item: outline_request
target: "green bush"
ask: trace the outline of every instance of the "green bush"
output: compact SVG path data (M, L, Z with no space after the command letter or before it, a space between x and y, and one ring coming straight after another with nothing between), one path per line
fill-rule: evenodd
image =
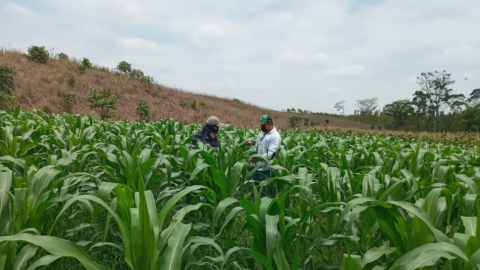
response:
M142 79L144 76L144 72L140 70L134 69L129 73L129 74L131 78L136 79Z
M140 78L140 81L147 84L153 84L154 82L154 78L150 76L144 76Z
M44 46L32 46L28 48L28 58L32 61L38 62L43 64L47 63L47 62L49 58L49 53L45 48Z
M142 117L142 120L147 121L149 121L150 117L150 112L149 107L146 101L140 99L136 109L138 114Z
M126 74L127 73L131 72L132 70L132 65L129 63L125 61L121 61L117 66L117 69L122 72Z
M70 113L73 106L73 102L75 98L75 95L59 91L57 94L58 97L63 98L64 104L64 111Z
M90 105L91 108L96 108L100 109L101 115L102 120L111 118L114 110L116 110L116 104L118 97L117 95L111 93L110 89L104 90L100 90L92 89L89 93L86 98L91 104Z
M302 119L301 117L297 116L290 116L288 122L288 123L291 128L295 128L299 126L299 124Z
M207 106L207 104L203 101L202 101L198 104L201 106Z
M64 53L60 53L58 56L58 59L63 61L67 61L69 60L68 55Z
M188 107L189 106L189 102L187 101L182 101L180 105L182 106L180 107Z
M70 75L67 81L68 86L73 89L76 83L76 80L74 75Z
M15 90L13 77L16 73L16 72L13 68L6 66L0 66L0 92L7 94L9 94L13 91Z
M83 66L85 71L85 69L89 69L93 68L93 64L91 63L89 59L84 57L80 65L81 66Z
M17 73L16 72L13 68L6 66L0 66L0 104L3 107L9 108L9 109L15 105L16 101L17 100L15 96L10 95L15 89L13 76Z

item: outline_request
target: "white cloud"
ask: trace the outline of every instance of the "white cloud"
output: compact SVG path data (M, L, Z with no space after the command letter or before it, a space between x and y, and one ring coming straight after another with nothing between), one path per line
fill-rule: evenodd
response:
M366 68L362 65L344 65L333 68L325 70L324 74L335 76L356 76L365 74Z
M277 20L282 23L289 23L293 21L294 21L294 15L290 12L280 12L277 17Z
M34 13L33 11L26 7L15 3L6 3L3 7L4 12L20 16L24 16L28 17L33 15Z
M157 51L161 49L160 45L157 43L139 38L121 38L117 40L117 45L129 49L135 49L153 51Z
M275 0L234 0L230 1L206 0L155 1L151 0L81 0L75 1L55 0L35 1L31 6L18 0L0 4L0 36L2 42L24 50L33 45L43 45L76 57L87 57L96 63L115 65L121 60L125 60L165 84L189 90L216 94L223 93L253 103L269 98L269 107L280 109L289 107L334 112L333 104L339 100L347 100L347 104L354 104L354 100L371 97L379 97L379 107L396 99L410 98L416 87L416 76L421 72L447 69L457 81L453 87L466 94L479 85L480 77L478 72L480 36L475 34L480 23L480 2L476 0L453 1L449 0L423 1L414 0L382 1L367 5L362 1L341 1ZM353 105L347 108L346 113L353 112Z

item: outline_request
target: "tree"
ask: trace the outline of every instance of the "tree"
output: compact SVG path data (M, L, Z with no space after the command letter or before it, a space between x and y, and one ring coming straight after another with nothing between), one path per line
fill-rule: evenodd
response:
M463 125L466 131L480 131L480 88L478 89L473 90L468 99L468 103L466 103L466 109L463 113Z
M455 81L451 79L451 75L444 70L443 72L434 71L434 73L430 72L422 72L420 76L416 78L421 89L415 93L414 96L422 94L426 99L426 105L428 109L428 113L433 117L433 132L437 131L437 119L441 112L443 113L448 108L455 109L460 107L461 102L464 98L464 94L454 94L453 89L449 87L455 83Z
M112 117L112 111L116 110L117 95L110 93L110 89L104 90L100 90L92 89L89 93L86 98L91 104L90 107L93 108L100 108L101 112L101 120L107 119Z
M149 107L146 101L140 99L138 104L137 107L137 113L141 116L142 120L147 121L149 121L150 117L150 112Z
M334 107L337 111L342 111L342 115L344 115L345 101L340 101L336 102L336 103Z
M299 124L302 119L301 117L293 115L294 116L290 116L288 122L290 126L290 127L294 128L298 127Z
M361 115L364 120L365 123L369 117L372 116L378 105L378 98L374 97L376 98L369 98L360 100L356 100L357 103L356 106L358 109L358 111L355 111L360 115Z
M117 69L122 72L126 74L132 71L132 65L129 63L125 61L121 61L117 66Z
M414 114L414 109L410 101L411 100L398 100L384 106L383 111L386 115L392 116L395 120L393 124L393 128L396 129L400 128L405 122L406 120Z
M49 54L47 50L46 50L44 46L32 46L28 48L28 57L31 61L38 62L44 64L46 64L49 58Z
M417 125L417 131L420 131L420 125L421 119L425 116L427 116L429 111L428 108L427 100L428 96L424 93L421 91L417 91L414 93L414 97L412 100L411 104L413 108L413 113L416 119Z
M467 101L467 102L471 103L468 105L472 106L475 106L479 104L480 104L480 88L476 89L474 89L470 95L470 96Z

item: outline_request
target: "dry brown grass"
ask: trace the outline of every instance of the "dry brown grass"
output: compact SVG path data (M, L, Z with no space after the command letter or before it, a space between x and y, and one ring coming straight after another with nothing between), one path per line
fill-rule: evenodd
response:
M287 120L291 114L259 107L251 104L204 94L193 93L167 87L157 84L147 84L111 72L91 69L81 73L75 61L62 61L55 59L50 59L47 64L41 64L30 61L26 56L17 51L10 51L0 50L0 65L6 65L14 68L17 72L14 81L16 88L15 94L18 98L19 104L22 110L40 109L48 113L59 113L63 110L61 98L57 97L57 91L72 93L76 95L72 111L74 113L89 115L99 118L99 112L89 107L89 102L84 98L91 89L110 89L114 93L119 95L115 120L139 120L140 116L135 112L139 99L143 99L149 104L152 122L163 118L172 118L187 123L202 123L209 116L216 115L224 122L239 128L258 128L257 121L264 113L270 114L274 119L274 125L281 129L288 129ZM348 128L367 129L368 125L341 118L317 115L300 115L302 117L308 117L313 121L325 124L325 119L329 119L329 126ZM76 86L72 89L67 85L68 75L74 75L76 79ZM196 102L196 108L180 106L183 101L191 101L193 98ZM207 106L201 106L200 102L204 102Z

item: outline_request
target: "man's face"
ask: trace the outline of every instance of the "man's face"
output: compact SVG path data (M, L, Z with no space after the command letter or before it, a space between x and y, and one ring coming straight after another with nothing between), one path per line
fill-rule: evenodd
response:
M273 125L272 123L267 123L269 122L262 124L261 127L264 126L265 126L265 129L269 131L272 129Z

